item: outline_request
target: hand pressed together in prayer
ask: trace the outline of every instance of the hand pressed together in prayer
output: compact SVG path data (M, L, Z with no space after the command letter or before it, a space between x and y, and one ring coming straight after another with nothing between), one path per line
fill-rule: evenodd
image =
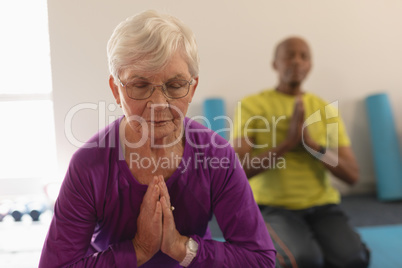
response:
M304 124L305 122L305 110L301 94L298 94L295 99L294 110L290 122L286 140L287 146L290 150L294 149L295 147L303 144L312 149L318 151L320 147L310 136L307 129Z
M183 246L188 237L180 235L176 228L175 224L168 191L164 178L161 176L155 176L149 185L140 208L140 213L137 222L138 230L136 235L132 241L136 252L137 253L138 265L144 263L154 256L159 250L180 262L185 256L185 249ZM178 250L181 246L182 250Z
M304 108L302 100L300 94L296 99L295 101L294 110L291 118L286 141L289 149L292 149L298 145L302 142L302 137L304 118Z

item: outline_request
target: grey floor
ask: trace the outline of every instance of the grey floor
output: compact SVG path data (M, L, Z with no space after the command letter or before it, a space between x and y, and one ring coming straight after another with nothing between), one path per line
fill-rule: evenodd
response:
M389 225L398 224L402 224L402 201L384 202L378 201L375 195L359 195L357 196L348 196L343 198L342 201L341 206L347 214L349 218L351 224L356 227L367 226Z

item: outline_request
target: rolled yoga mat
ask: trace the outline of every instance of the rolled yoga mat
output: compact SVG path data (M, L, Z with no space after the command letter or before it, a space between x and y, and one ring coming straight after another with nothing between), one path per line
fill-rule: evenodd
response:
M373 153L374 163L377 185L377 198L382 201L388 201L402 199L402 161L399 143L390 102L386 93L368 96L366 99L366 108L368 116L369 126L371 137L371 141Z
M203 106L203 111L205 118L204 125L208 127L216 132L224 138L228 140L228 136L230 129L227 129L227 122L228 118L226 115L225 101L221 98L209 98L204 101Z

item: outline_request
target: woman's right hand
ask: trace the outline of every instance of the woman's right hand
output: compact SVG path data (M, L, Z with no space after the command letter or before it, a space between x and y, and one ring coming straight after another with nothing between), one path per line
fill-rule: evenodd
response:
M156 175L149 185L140 208L140 212L137 221L137 233L132 241L134 246L137 258L137 266L139 266L146 262L158 252L160 248L162 239L162 209L160 201L159 202L161 188L158 185L158 178Z

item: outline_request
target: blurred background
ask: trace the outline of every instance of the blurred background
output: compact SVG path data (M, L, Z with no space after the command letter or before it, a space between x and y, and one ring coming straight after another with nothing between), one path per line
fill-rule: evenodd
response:
M344 196L375 195L376 183L368 123L364 101L369 94L387 93L394 113L398 138L402 138L402 81L401 76L402 48L402 2L397 0L349 0L327 1L314 0L296 1L255 0L243 1L224 0L218 1L151 0L147 1L109 0L71 0L67 1L45 0L0 1L0 74L1 78L0 95L0 216L0 267L36 267L42 245L52 213L52 207L72 155L81 144L121 114L108 87L109 74L107 65L106 44L115 26L127 17L147 9L153 9L175 15L187 24L196 35L201 61L200 82L188 116L202 115L202 106L205 99L215 97L223 99L226 105L226 115L232 118L238 101L245 96L276 85L277 77L271 66L273 50L279 41L291 35L303 36L310 44L313 55L313 68L305 84L305 89L320 96L329 102L337 101L361 169L360 182L352 188L341 183L333 182Z

